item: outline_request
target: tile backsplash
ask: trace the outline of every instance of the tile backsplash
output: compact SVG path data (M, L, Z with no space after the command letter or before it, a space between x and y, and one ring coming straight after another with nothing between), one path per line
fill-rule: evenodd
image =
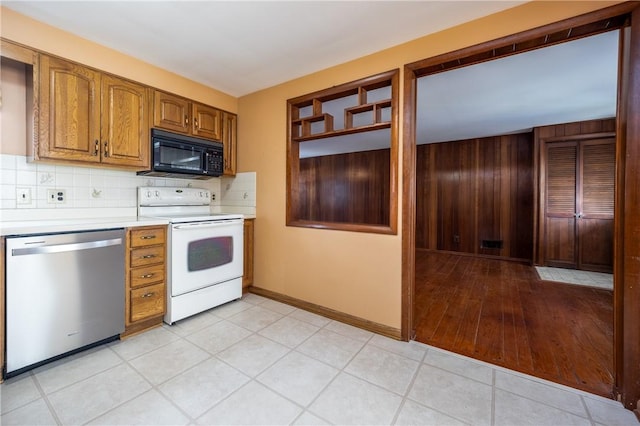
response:
M92 209L109 209L113 215L134 215L137 201L137 186L168 186L205 188L211 191L216 198L211 202L213 211L229 211L235 208L240 213L255 214L256 198L256 172L240 173L235 177L225 177L206 180L198 180L137 176L135 172L119 170L26 162L26 156L4 154L0 155L0 220L16 220L22 210L29 216L34 216L35 210L50 209L64 209L64 213L70 217L76 212L97 211ZM54 203L50 202L49 197L51 190L64 191L63 201ZM21 194L26 194L21 203L19 199Z

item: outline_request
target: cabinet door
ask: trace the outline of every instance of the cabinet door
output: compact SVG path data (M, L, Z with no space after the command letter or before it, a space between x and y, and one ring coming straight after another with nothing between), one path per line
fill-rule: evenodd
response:
M100 138L100 72L63 60L42 55L40 65L39 143L38 158L44 158L94 162L100 162L99 142Z
M221 126L221 119L222 111L208 106L196 103L192 103L192 134L195 136L220 141L222 137Z
M186 99L156 90L154 94L154 127L160 128L186 134L190 133L191 125L190 106L190 102Z
M102 124L100 145L103 163L126 166L134 166L143 169L149 168L150 146L148 107L148 89L144 86L111 75L103 75L101 95L102 101Z
M224 175L236 175L236 163L237 141L237 115L224 112L222 118L223 126L222 133L224 168Z

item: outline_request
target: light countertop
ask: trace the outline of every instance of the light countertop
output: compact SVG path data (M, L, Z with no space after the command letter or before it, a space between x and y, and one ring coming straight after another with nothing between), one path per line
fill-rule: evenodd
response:
M131 216L133 217L106 217L86 219L85 218L75 219L26 220L22 221L6 221L0 222L0 236L36 234L98 230L102 229L123 228L141 226L168 225L168 220L164 219Z

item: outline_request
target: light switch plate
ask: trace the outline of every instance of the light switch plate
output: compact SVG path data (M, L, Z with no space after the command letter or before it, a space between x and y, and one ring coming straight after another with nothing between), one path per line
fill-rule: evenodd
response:
M16 187L16 204L19 205L26 205L31 204L32 200L31 192L31 188L20 187Z

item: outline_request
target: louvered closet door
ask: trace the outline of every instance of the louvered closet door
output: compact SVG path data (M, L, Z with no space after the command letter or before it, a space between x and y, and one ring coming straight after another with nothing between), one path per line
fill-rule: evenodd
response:
M613 137L580 141L551 143L546 144L545 235L545 265L550 266L606 272L611 272L613 263L613 222L615 163L615 143Z
M545 192L546 196L545 211L546 222L545 226L546 236L545 262L547 266L552 266L568 268L577 268L576 243L576 189L578 182L578 171L577 167L578 153L578 146L576 142L560 142L547 144L546 184Z
M611 272L613 264L613 229L614 201L615 163L615 141L611 138L581 142L580 146L581 184L581 190L579 194L579 217L577 221L579 241L578 252L578 268L592 271Z

